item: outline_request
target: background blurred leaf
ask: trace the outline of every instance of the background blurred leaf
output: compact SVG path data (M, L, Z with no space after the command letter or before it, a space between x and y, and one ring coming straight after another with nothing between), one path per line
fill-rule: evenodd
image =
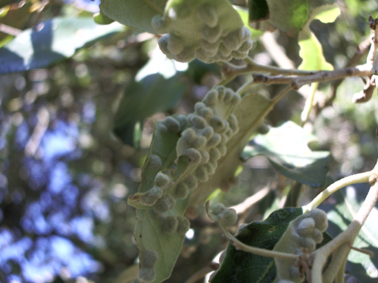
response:
M287 177L313 187L320 187L324 185L326 175L328 170L327 165L328 164L329 152L321 151L311 151L308 147L308 143L314 140L313 136L306 133L301 127L290 121L277 128L271 128L267 134L263 135L257 135L243 151L242 157L245 161L254 156L263 155L267 157L272 165L278 172Z
M229 243L226 252L226 256L211 283L225 282L234 283L240 282L265 283L274 282L276 275L276 269L272 258L257 255L235 249L233 245ZM248 245L272 250L281 237L285 232L290 222L302 214L302 208L285 208L273 212L266 220L259 222L252 222L242 229L236 237L242 242Z
M331 5L325 5L315 8L311 13L308 20L303 28L299 33L298 37L300 49L299 55L303 60L301 64L298 68L304 70L333 70L333 66L325 60L322 47L316 36L312 33L310 29L310 25L312 21L317 19L324 23L330 23L335 21L340 14L340 10L336 4Z
M263 33L263 31L251 28L249 24L250 19L249 16L248 10L237 6L234 6L235 9L239 14L243 22L245 27L248 27L251 33L251 37L252 39L256 39L262 35ZM262 0L264 1L266 0ZM252 0L251 2L253 2Z
M32 5L32 3L30 2L23 3L18 5L11 5L4 7L3 11L8 11L0 17L0 23L16 29L24 29L25 26L28 21L32 13L31 9ZM5 38L9 36L10 35L5 33L1 32L0 33L0 46L1 48L1 43L4 39Z
M177 73L176 75L166 80L161 74L148 75L139 82L134 81L129 85L125 91L116 113L114 124L115 124L114 131L117 136L126 144L139 149L139 144L141 132L138 128L141 129L143 124L144 119L156 113L165 111L173 107L179 100L185 91L185 86L180 80L181 73Z
M368 255L352 250L349 255L345 273L349 273L356 277L360 282L373 283L377 282L378 270L378 242L377 238L378 230L377 222L378 214L377 203L367 218L367 219L353 245L355 247L372 251L376 255L371 259ZM326 211L329 222L329 227L327 231L332 237L336 237L340 233L346 229L351 222L358 211L367 194L370 187L367 183L349 186L333 194L329 202L318 207Z
M92 18L82 18L60 17L41 23L38 30L28 29L24 31L0 49L0 74L5 74L13 72L19 72L33 69L46 67L63 60L72 56L81 48L89 45L103 38L124 30L123 26L116 23L107 26L97 25Z
M269 9L268 4L266 0L250 0L249 3L249 21L252 22L258 22L260 21L269 19Z
M268 23L279 30L284 32L289 35L294 36L298 33L305 24L307 20L308 14L308 4L306 0L283 0L279 1L271 0L256 0L250 1L249 8L249 17L250 23L255 24L259 24L255 27L265 30L264 23ZM267 8L266 3L268 6Z
M135 27L144 31L152 33L157 33L151 26L151 21L154 16L159 14L163 16L165 5L168 0L151 0L153 1L145 0L136 1L134 0L103 0L100 6L101 11L110 18L123 24L129 26Z

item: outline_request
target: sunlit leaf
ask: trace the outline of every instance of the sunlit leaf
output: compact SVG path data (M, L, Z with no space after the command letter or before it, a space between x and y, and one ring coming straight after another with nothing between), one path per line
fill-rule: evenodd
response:
M152 28L151 23L152 18L156 15L163 15L165 5L167 0L103 0L100 6L101 11L108 17L125 25L133 27L152 33L156 33L156 31Z
M273 258L261 256L238 250L231 244L229 244L226 251L226 256L222 264L211 281L213 283L219 283L223 282L234 283L240 282L261 283L269 283L274 282L276 275L276 270ZM302 214L302 208L285 208L273 212L266 220L259 222L253 222L244 227L236 237L242 242L251 246L272 250L281 237L285 232L290 222Z
M333 194L329 202L327 202L332 204L323 204L318 207L326 211L327 211L327 216L330 224L328 230L329 234L334 237L343 231L345 231L357 213L368 192L370 187L368 183L349 186ZM377 256L371 258L366 254L351 250L346 267L346 273L350 273L360 281L360 282L373 283L377 282L378 272L378 260ZM378 214L377 204L371 212L353 244L353 246L357 248L371 250L376 256L378 253L378 242L377 238L378 230L377 222Z
M303 70L333 70L333 66L325 60L322 47L316 36L312 33L310 29L310 25L312 21L317 19L324 23L329 23L334 22L339 15L340 14L340 10L336 4L331 5L325 5L315 8L311 13L308 20L303 28L299 33L298 37L300 49L300 56L303 60L299 68Z
M315 187L320 187L324 184L326 175L328 170L327 165L328 164L329 152L321 151L311 151L308 147L308 143L314 140L313 136L306 133L301 127L290 121L277 128L271 128L267 134L263 135L257 135L244 150L242 156L244 161L254 156L263 155L267 157L272 165L278 172L287 177L302 183Z
M80 18L58 17L39 24L37 29L28 29L24 31L12 40L0 48L0 74L5 74L15 72L19 72L37 68L43 68L63 60L72 56L81 48L90 45L96 41L124 30L123 26L116 23L105 26L97 25L92 18Z

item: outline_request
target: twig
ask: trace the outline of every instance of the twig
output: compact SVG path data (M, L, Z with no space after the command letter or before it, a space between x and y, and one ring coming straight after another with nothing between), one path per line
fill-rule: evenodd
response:
M306 213L317 207L319 205L327 198L332 194L342 188L352 184L368 182L370 177L373 173L373 171L369 171L369 172L362 173L349 176L341 179L337 181L328 187L318 195L308 204L302 207L304 213Z
M254 205L259 201L262 199L269 193L270 189L269 187L266 187L261 190L260 190L256 193L250 197L249 197L246 199L241 203L235 206L231 207L231 208L235 209L236 213L239 214L244 214L248 209Z
M279 46L272 33L268 32L265 32L259 39L259 40L263 45L265 49L280 68L292 69L296 68L295 67L293 63L287 56L284 51L283 51L281 46Z
M214 262L210 262L210 263L206 265L206 266L199 270L191 276L184 282L186 283L194 283L206 276L206 274L219 268L219 264Z
M286 253L270 250L255 247L244 244L235 237L225 228L221 226L220 226L222 229L225 235L232 244L233 244L236 249L255 254L267 257L277 258L291 260L296 260L298 257L298 255Z
M0 32L1 32L5 33L9 35L16 36L22 32L21 30L4 24L0 23Z
M336 275L335 271L337 272L344 261L345 258L351 249L350 246L354 241L368 216L378 200L378 184L377 180L378 172L378 166L376 165L370 173L370 178L367 180L372 184L368 194L359 210L354 218L353 222L348 227L345 231L340 234L330 242L314 252L315 256L312 272L312 277L313 283L322 283L322 275L321 277L323 267L328 257L333 251L337 250L332 259L335 263L332 265L332 269L328 268L324 274L324 282L331 282ZM338 263L339 267L335 267L336 263ZM360 175L367 173L357 174Z

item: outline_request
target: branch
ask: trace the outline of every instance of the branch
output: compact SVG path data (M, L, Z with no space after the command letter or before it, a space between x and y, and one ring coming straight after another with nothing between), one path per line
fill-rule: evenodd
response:
M220 225L225 235L229 241L233 244L236 249L255 254L267 257L278 258L290 260L296 260L298 257L298 255L286 253L270 250L259 248L251 246L245 244L240 241L230 233L227 229Z
M373 173L374 168L373 170L368 172L352 175L341 179L337 181L328 187L318 195L308 204L302 207L304 213L306 213L319 206L324 200L337 191L342 188L352 184L368 182Z
M353 243L365 221L378 200L378 184L377 180L378 174L378 166L376 165L370 173L370 178L368 179L372 185L366 198L361 207L354 218L353 222L349 225L347 229L331 241L316 251L314 253L315 257L312 270L312 277L313 283L322 283L322 271L328 257L331 253L337 250L332 259L333 264L332 265L332 269L328 267L324 275L324 282L332 282L336 275L339 269L343 264L345 259L349 253L350 247ZM367 173L357 174L362 175ZM350 177L357 176L355 175Z

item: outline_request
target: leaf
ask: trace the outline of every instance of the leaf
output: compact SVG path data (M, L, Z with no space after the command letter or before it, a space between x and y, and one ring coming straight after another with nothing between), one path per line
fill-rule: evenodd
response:
M169 57L181 62L190 62L196 58L206 63L212 63L220 61L229 61L233 58L242 59L246 57L252 45L249 30L246 28L238 13L227 0L210 0L202 1L180 0L169 0L165 9L164 16L157 16L153 18L153 24L155 29L161 33L165 33L165 35L159 39L159 46L163 53Z
M161 220L158 214L151 208L149 209L137 209L137 220L134 235L139 251L148 250L154 250L159 254L159 259L155 267L156 279L152 282L161 282L169 277L180 252L185 235L174 233L168 236L162 232L161 225ZM163 122L158 122L151 145L148 157L142 171L142 179L138 192L141 193L148 191L154 184L154 179L157 173L162 170L167 169L173 164L176 158L176 143L181 135L171 132L162 133L159 129L159 124ZM164 213L164 216L172 215L175 216L183 216L187 206L189 197L183 200L176 200L175 206L169 211ZM152 155L158 156L161 161L161 167L151 166L155 168L150 169L152 159L151 158ZM132 201L132 195L129 199L129 205Z
M228 141L227 146L227 154L218 161L218 167L214 175L212 175L208 181L199 185L197 189L192 192L190 204L193 208L194 207L205 202L207 198L212 192L218 188L227 191L231 185L235 183L235 170L243 163L240 156L251 135L261 124L266 115L268 114L274 105L274 102L259 94L250 94L243 97L242 101L236 107L233 112L237 118L239 126L239 132Z
M272 165L280 174L304 184L314 187L320 187L324 185L326 175L328 170L327 165L328 164L329 152L321 151L311 151L308 147L308 143L315 138L307 133L301 127L290 121L277 128L271 128L267 134L263 135L257 135L244 150L242 156L243 160L245 161L254 156L263 155L267 157Z
M100 12L93 15L94 21L98 24L102 25L106 25L111 23L115 21L111 19L105 15L100 11Z
M213 283L221 283L225 282L232 283L242 282L257 283L269 283L274 282L276 275L276 270L273 258L256 255L235 249L233 245L229 243L226 251L226 255L222 264L211 281ZM284 208L274 212L265 220L261 222L253 222L249 224L240 231L236 238L247 245L267 249L272 250L281 237L285 232L290 222L295 219L303 213L302 208Z
M269 24L278 29L294 37L302 28L305 24L308 16L308 4L306 0L283 0L279 1L273 0L252 0L249 5L249 19L251 24L258 24L257 26L264 30L267 24Z
M355 247L372 251L376 255L372 259L368 255L352 250L349 255L346 267L346 273L350 273L360 281L366 283L373 283L377 282L378 272L378 242L377 238L378 232L377 220L378 216L378 209L376 204L359 233L353 245ZM327 231L331 236L336 237L340 232L344 231L351 222L361 206L367 194L370 187L368 183L360 184L351 185L333 194L329 203L331 204L322 204L318 207L326 211L330 226Z
M237 6L234 6L235 9L239 14L246 28L247 26L251 33L251 37L252 39L256 39L260 37L263 33L263 31L251 28L249 25L249 17L248 10ZM266 0L262 0L264 1Z
M249 21L252 22L258 22L260 21L269 19L269 9L268 4L266 0L250 0L249 3Z
M98 25L94 23L92 18L81 18L59 17L48 21L41 23L38 30L28 29L22 32L10 42L0 48L0 74L5 74L15 72L19 72L37 68L44 68L63 60L72 56L80 49L108 36L124 30L124 27L116 23L105 26Z
M330 23L335 21L340 14L340 10L336 3L331 5L325 5L315 8L311 13L308 20L303 28L299 33L298 37L300 48L299 56L303 59L301 65L297 68L304 70L333 70L333 66L325 60L322 47L316 36L312 33L310 29L310 25L312 21L317 19L324 23Z
M151 23L152 18L156 15L163 15L165 7L167 0L103 0L100 6L101 11L107 16L112 19L122 24L133 27L152 33L156 33L156 31L152 28Z
M115 115L114 128L115 134L126 144L134 147L139 148L139 137L134 135L134 134L138 127L142 128L143 120L148 117L156 113L165 111L173 107L178 101L184 93L185 89L185 85L179 80L181 74L177 74L169 79L165 79L161 74L153 74L145 77L139 82L133 81L126 89Z

